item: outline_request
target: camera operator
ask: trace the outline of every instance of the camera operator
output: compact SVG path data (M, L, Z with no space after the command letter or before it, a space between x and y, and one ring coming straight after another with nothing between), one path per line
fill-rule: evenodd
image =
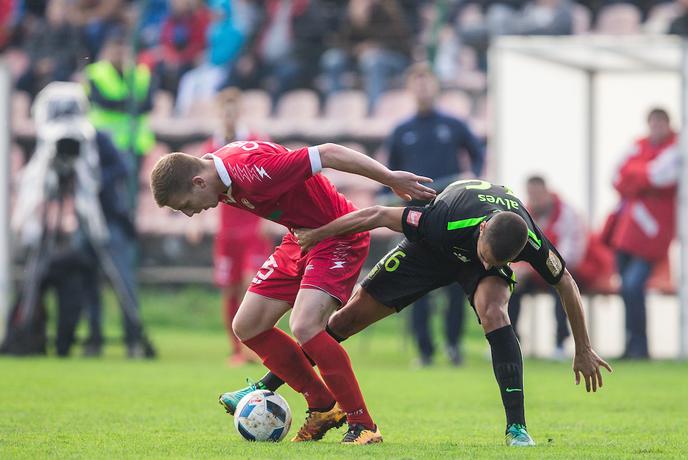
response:
M90 335L85 351L87 355L99 355L102 347L100 266L111 281L124 315L125 338L129 357L153 357L155 352L144 336L138 313L138 304L134 271L134 249L135 229L128 209L127 184L129 170L107 134L96 131L86 117L88 103L81 86L73 83L51 83L39 94L33 108L37 131L37 149L22 174L17 202L22 204L15 209L13 222L30 254L26 267L26 279L17 311L10 322L20 331L29 331L26 325L41 315L35 312L46 289L51 286L55 288L58 300L57 353L62 356L67 356L74 341L74 331L82 310L88 309L90 318Z

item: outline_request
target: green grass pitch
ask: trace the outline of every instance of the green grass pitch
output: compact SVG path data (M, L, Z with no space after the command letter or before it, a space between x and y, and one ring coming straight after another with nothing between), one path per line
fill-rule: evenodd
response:
M403 334L404 317L391 318L345 344L352 358L369 407L385 438L382 445L353 447L338 445L345 429L329 433L323 441L311 444L260 444L243 441L233 429L233 420L217 405L217 394L243 385L245 377L259 378L264 368L256 365L233 371L225 366L227 343L220 325L216 294L197 289L171 293L145 291L146 317L161 356L154 362L126 361L121 345L110 344L103 360L76 357L60 360L54 357L24 359L0 358L0 459L79 458L277 458L281 459L380 458L503 458L507 457L554 458L687 458L688 442L688 365L676 362L612 363L616 372L605 376L605 387L596 394L586 394L583 387L574 386L570 365L529 360L525 364L526 413L531 434L539 445L535 448L509 449L503 445L503 413L491 366L486 358L487 346L473 317L468 317L467 362L462 369L451 369L441 358L433 369L412 370L413 346ZM291 435L303 421L305 406L300 396L285 387L281 392L290 404L294 418ZM108 335L119 335L119 315L108 307Z

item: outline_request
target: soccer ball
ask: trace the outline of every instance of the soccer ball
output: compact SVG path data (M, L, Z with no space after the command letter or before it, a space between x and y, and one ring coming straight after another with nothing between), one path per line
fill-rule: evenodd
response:
M271 391L263 390L256 390L244 396L240 401L235 412L234 420L236 429L244 439L251 441L266 441L279 442L284 438L290 429L292 417L290 409L285 399L281 396Z

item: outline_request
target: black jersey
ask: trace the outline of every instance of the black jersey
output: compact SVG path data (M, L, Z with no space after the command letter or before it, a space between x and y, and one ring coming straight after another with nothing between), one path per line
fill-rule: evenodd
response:
M526 261L550 284L558 283L564 272L565 263L555 248L548 240L532 219L522 202L506 187L475 179L455 182L449 186L426 207L409 207L405 209L402 219L403 231L408 240L423 245L439 258L449 259L458 264L482 265L477 254L477 245L480 224L500 212L514 212L524 219L528 227L528 242L515 261Z

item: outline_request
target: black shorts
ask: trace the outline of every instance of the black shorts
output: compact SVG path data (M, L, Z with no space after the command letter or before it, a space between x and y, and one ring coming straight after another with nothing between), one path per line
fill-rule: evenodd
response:
M405 239L376 264L363 281L362 286L373 298L384 305L399 311L433 290L457 282L461 285L471 304L475 309L474 300L475 292L480 281L487 276L497 276L508 282L511 288L515 283L512 270L508 266L486 270L478 263L463 263L439 257L421 244Z

